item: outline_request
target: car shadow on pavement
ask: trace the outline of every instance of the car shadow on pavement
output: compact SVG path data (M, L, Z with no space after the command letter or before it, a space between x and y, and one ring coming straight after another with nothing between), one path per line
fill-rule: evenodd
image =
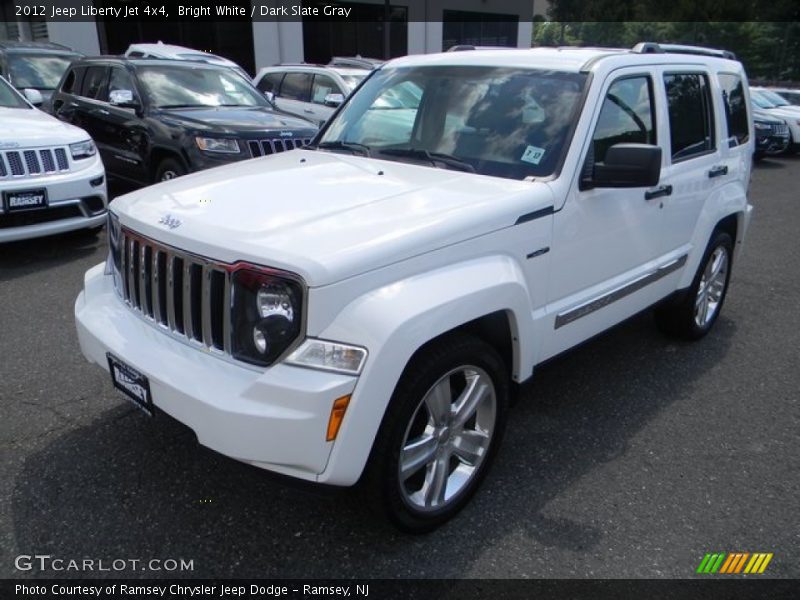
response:
M482 563L493 546L514 537L534 540L520 547L557 548L588 555L601 546L608 523L589 517L554 516L549 506L574 494L580 480L615 460L625 460L631 443L640 448L643 430L667 406L679 400L693 406L695 384L720 362L731 346L737 326L723 315L707 339L693 345L662 338L646 312L538 369L533 381L522 389L520 401L512 408L505 439L491 473L470 505L452 521L432 534L417 537L401 534L369 517L354 491L311 491L198 446L191 431L169 418L146 419L105 384L102 399L109 407L95 414L92 423L65 427L46 437L22 465L14 483L11 512L17 552L72 558L167 558L193 560L194 571L181 573L123 571L106 573L62 572L56 576L305 577L442 577L487 576ZM526 576L498 567L497 576ZM54 573L12 573L16 575L50 576Z
M104 233L92 233L86 230L72 232L41 238L5 243L0 246L0 282L8 281L34 273L41 274L46 277L47 272L97 252L99 247L103 245L105 240Z

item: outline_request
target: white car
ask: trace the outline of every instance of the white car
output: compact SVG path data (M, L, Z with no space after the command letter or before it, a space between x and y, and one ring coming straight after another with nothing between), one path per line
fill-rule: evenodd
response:
M243 68L233 61L217 55L181 46L159 43L142 43L130 44L124 55L129 58L154 58L200 62L228 68L234 71L249 81L249 76Z
M324 124L344 100L371 71L361 68L299 64L300 65L284 65L262 68L253 80L254 85L265 94L280 109L288 113L308 119L319 125Z
M790 139L789 152L800 152L800 106L794 106L777 94L764 88L751 87L750 91L752 102L760 109L772 116L785 121L789 129L790 135Z
M776 94L782 99L786 102L794 106L800 106L800 89L780 88L766 88L767 90Z
M84 130L61 122L36 108L0 76L0 243L44 236L82 229L96 230L102 227L106 219L108 202L104 167L93 142Z
M200 443L235 459L301 479L340 486L359 484L396 525L408 531L429 531L457 513L476 490L496 454L506 422L512 385L528 380L542 362L657 304L658 325L672 335L695 340L709 332L721 312L737 250L741 248L752 215L747 196L755 140L743 65L723 53L673 54L647 43L632 50L551 49L456 52L396 59L377 71L353 94L311 147L191 175L117 198L111 210L108 261L88 271L75 305L78 336L86 358L110 371L113 384L147 415L162 410L192 428ZM393 101L414 96L422 99L398 120Z

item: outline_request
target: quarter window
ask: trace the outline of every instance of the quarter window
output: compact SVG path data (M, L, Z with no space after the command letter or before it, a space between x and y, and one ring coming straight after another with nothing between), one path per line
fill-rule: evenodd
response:
M673 162L683 160L713 151L715 147L714 130L714 120L707 75L698 73L666 74L664 80L666 89L670 124L671 153Z
M746 143L749 138L749 122L747 109L742 80L739 76L731 74L720 74L719 78L726 118L728 143L732 147Z
M651 79L645 76L635 76L617 80L610 86L603 104L593 138L594 148L594 161L603 163L608 149L615 144L630 143L656 144Z
M308 101L309 93L311 85L312 75L308 73L287 73L284 78L281 86L279 95L283 98L302 101Z

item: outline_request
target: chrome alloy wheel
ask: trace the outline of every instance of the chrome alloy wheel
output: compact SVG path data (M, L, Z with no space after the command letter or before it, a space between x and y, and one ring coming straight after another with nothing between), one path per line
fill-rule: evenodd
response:
M439 379L425 394L412 417L404 435L398 465L400 487L404 501L416 510L431 511L439 509L453 501L475 476L489 449L495 427L497 412L497 398L493 381L485 371L477 367L465 365L452 370Z
M724 294L727 278L729 261L727 248L723 246L718 246L711 255L708 260L700 282L695 300L695 310L694 314L695 324L702 329L715 317Z
M174 179L178 177L178 175L175 171L171 170L166 170L162 173L160 181L168 181Z

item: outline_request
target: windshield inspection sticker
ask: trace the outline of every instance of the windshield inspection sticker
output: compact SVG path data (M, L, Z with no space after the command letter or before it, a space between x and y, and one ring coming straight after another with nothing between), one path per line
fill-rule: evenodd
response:
M528 145L522 156L520 160L533 164L538 165L543 157L545 153L545 149L529 145Z

